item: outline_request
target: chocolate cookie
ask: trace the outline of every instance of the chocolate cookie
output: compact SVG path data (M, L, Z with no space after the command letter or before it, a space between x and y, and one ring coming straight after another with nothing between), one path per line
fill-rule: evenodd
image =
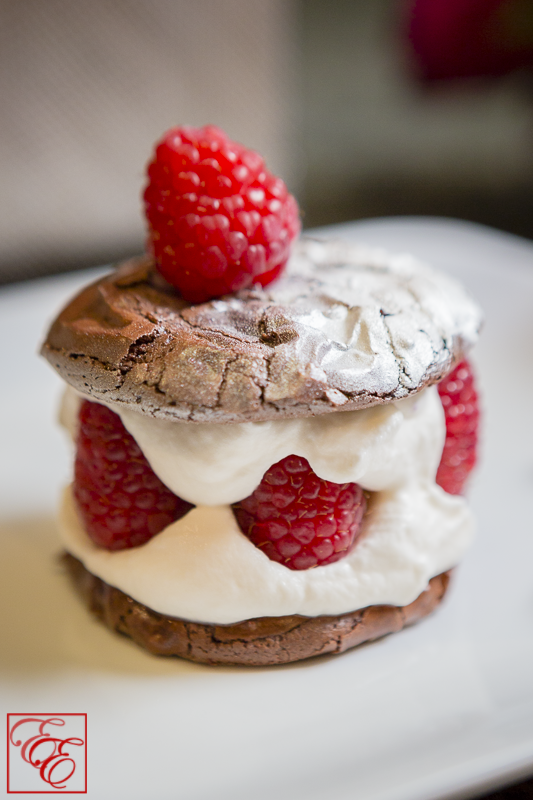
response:
M129 636L138 644L153 654L181 657L197 663L249 666L262 666L282 664L322 655L339 653L363 643L396 632L430 614L440 603L448 588L451 571L444 572L430 580L428 588L407 606L375 605L349 613L333 616L305 617L297 615L251 619L228 625L213 625L191 622L155 612L92 574L72 555L65 553L62 558L69 574L89 610L111 629Z
M394 257L341 242L323 242L307 238L296 247L286 277L264 289L249 290L198 305L188 304L156 273L148 256L123 263L115 272L82 291L54 321L41 352L71 386L99 401L134 407L155 416L194 422L240 422L312 415L341 410L359 409L405 397L445 377L475 341L480 324L480 311L456 282L407 256Z

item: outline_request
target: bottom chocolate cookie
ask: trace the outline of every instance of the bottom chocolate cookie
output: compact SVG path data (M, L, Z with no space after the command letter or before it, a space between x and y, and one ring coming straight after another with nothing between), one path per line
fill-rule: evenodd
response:
M320 655L339 653L363 643L400 630L431 613L443 599L449 584L451 571L445 572L431 579L427 589L407 606L376 605L336 616L305 617L298 615L258 618L227 625L195 623L172 617L154 611L93 575L72 555L65 553L61 558L89 610L111 629L131 637L135 642L153 654L181 657L197 663L256 666L283 664Z

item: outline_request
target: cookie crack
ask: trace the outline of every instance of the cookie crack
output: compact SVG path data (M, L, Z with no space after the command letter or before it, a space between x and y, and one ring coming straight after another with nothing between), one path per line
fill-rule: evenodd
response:
M96 356L92 356L81 353L74 353L68 353L67 359L74 361L82 359L95 365L105 372L115 376L116 380L114 387L108 389L100 387L98 389L99 394L106 394L121 388L123 382L123 378L115 366L112 367L104 361ZM93 384L89 384L85 375L81 375L81 380L85 381L83 385L88 388L94 388ZM60 372L60 365L56 363L56 367ZM50 348L52 352L59 353L59 350L53 350ZM65 380L70 383L67 376L65 376Z
M230 341L234 341L243 345L250 344L249 340L227 331L217 330L203 326L201 323L195 324L191 321L184 319L180 314L180 318L183 324L206 340L211 341L209 336L210 334L219 336Z
M276 406L268 401L264 395L272 381L271 378L271 370L272 368L271 363L274 358L276 354L274 350L271 352L266 354L264 358L265 362L266 372L266 379L264 384L258 384L261 391L260 398L260 402L262 407L276 408Z
M124 376L131 370L134 365L145 361L145 356L149 351L150 347L161 335L161 329L157 329L149 334L145 334L139 337L130 345L126 354L121 360L119 366L120 373Z
M228 359L225 364L223 369L222 378L218 386L216 399L213 408L215 409L220 408L221 404L221 396L226 384L228 373L232 364L233 364L239 360L239 356L235 356L235 357Z

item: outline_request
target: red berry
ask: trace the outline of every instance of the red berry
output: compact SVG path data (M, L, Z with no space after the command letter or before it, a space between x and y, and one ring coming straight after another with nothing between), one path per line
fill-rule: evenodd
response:
M144 193L145 208L149 227L149 245L161 274L179 290L184 298L192 302L200 302L259 283L264 286L276 278L287 263L291 243L300 231L297 203L282 181L268 172L261 156L230 140L223 131L213 126L198 128L183 126L170 129L156 146L154 157L148 167L148 184Z
M80 407L75 468L74 494L88 535L95 544L110 550L118 550L143 544L171 523L185 514L192 506L172 493L155 474L133 438L125 429L119 416L105 406L85 400Z
M250 496L233 506L236 518L243 533L272 560L282 563L290 569L299 570L327 564L337 561L348 553L360 531L361 521L366 509L366 499L360 486L354 483L338 484L321 479L313 472L307 460L299 456L291 455L274 464L265 474L260 484Z
M445 414L446 426L446 438L443 453L435 481L449 494L461 494L468 477L476 462L479 415L478 401L473 374L469 362L464 360L437 386Z

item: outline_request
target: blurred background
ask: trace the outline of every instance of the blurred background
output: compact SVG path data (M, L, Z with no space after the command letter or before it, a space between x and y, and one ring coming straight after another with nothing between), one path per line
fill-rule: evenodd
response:
M142 251L145 230L140 201L144 169L154 141L171 125L215 123L226 130L230 136L263 153L271 169L283 176L300 203L305 227L368 217L406 214L451 216L476 221L533 239L533 0L89 0L0 0L0 284L105 263ZM494 800L521 800L533 797L532 780L493 795Z
M305 227L357 218L404 214L444 215L478 221L533 238L533 83L529 66L533 60L533 0L93 0L76 4L65 0L0 0L0 100L2 110L0 144L0 281L5 282L107 262L143 250L144 228L140 201L144 167L154 142L166 128L180 123L220 125L234 138L264 153L270 168L283 176L300 201Z

